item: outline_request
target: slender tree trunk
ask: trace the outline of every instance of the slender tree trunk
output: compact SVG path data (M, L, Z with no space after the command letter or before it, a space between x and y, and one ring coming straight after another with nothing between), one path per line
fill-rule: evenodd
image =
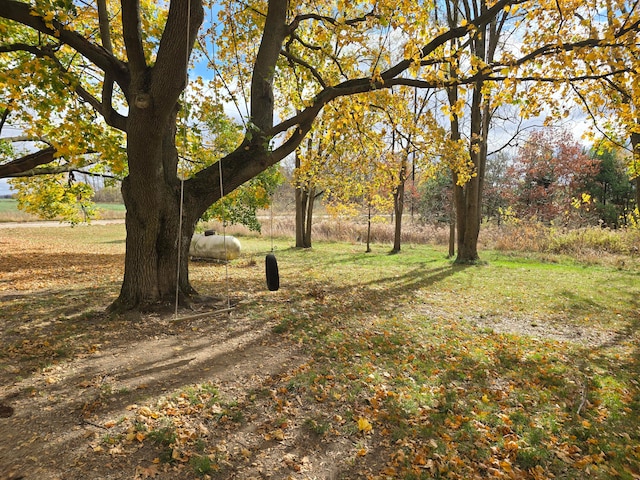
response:
M448 258L452 258L455 256L456 238L456 220L455 195L455 175L453 175L452 181L452 185L449 199L450 205L449 232L449 243Z
M480 173L482 161L481 151L482 135L482 112L481 105L482 99L481 82L477 82L474 88L471 107L471 142L469 152L475 175L465 184L455 188L458 238L458 251L455 263L475 263L479 258L477 247L480 227L480 211L481 190Z
M631 133L631 140L633 156L634 173L636 174L635 183L635 192L636 208L640 209L640 170L640 150L640 133Z
M312 234L313 212L315 201L315 187L311 187L307 194L306 211L303 236L304 248L311 248L312 246L311 238Z
M368 208L368 219L367 226L366 247L366 253L370 253L371 251L370 245L371 239L371 218L372 214L371 209L371 205L369 205Z
M315 196L315 188L309 186L309 182L297 180L295 191L295 210L296 242L295 244L296 248L311 248L311 234L313 207ZM301 166L299 157L296 154L295 165L297 172Z
M394 213L395 217L394 240L394 245L391 253L399 253L401 249L402 220L403 216L404 207L405 185L406 181L407 159L405 155L399 173L399 181L394 194Z
M296 227L296 248L312 248L312 232L313 210L315 199L315 187L308 188L306 185L299 185L296 189L295 198L296 208L295 206L296 215L295 219Z
M404 202L404 194L405 186L403 181L398 185L394 199L395 222L394 235L394 245L391 253L399 253L401 250L402 219L403 218Z
M490 102L483 94L484 80L481 76L474 84L471 104L470 135L470 158L475 174L464 186L456 188L456 206L458 233L458 253L456 263L472 263L479 260L477 246L480 230L482 211L482 196L487 156L487 136L489 131L491 118ZM471 44L471 52L488 63L492 62L500 35L498 26L493 22L481 31L476 33ZM480 9L483 13L488 7L483 0L480 4Z
M306 209L305 207L308 194L302 186L296 186L295 193L295 217L296 237L295 244L296 248L305 248L304 233L304 226L306 222Z

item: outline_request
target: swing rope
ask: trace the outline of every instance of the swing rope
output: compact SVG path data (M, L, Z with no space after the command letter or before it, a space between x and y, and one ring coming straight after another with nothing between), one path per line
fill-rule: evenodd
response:
M184 196L184 175L180 175L180 200L178 226L177 264L176 271L176 282L175 301L174 318L178 318L178 314L180 287L180 270L182 258L181 254L182 246L182 228L183 218ZM185 47L185 85L188 85L189 77L189 49L190 31L191 9L191 0L187 1L187 17ZM183 152L183 158L186 158L187 137L188 109L184 119L183 127L184 137L182 148ZM186 97L186 86L182 93L183 97Z
M230 297L229 277L228 266L227 242L226 233L226 219L224 216L224 210L223 212L223 219L222 223L223 233L223 246L225 262L225 279L226 291L227 309L231 310ZM220 159L218 162L219 170L220 192L220 201L222 201L224 194L222 163Z
M178 314L180 279L181 251L182 249L182 221L183 215L184 193L184 178L181 177L180 200L179 218L178 233L178 242L177 261L176 284L175 307L174 314L174 318L177 318Z
M271 252L274 252L273 225L273 201L271 201L270 204L270 234L271 248Z
M177 262L174 319L178 319L178 312L180 293L180 269L182 258L182 229L184 206L184 176L179 174L181 183L180 188L180 199L178 229ZM231 311L228 262L225 262L226 307L226 308L212 312L208 312L180 317L181 320L192 319L203 317L218 313ZM191 0L187 4L187 18L186 39L185 64L186 86L189 82L189 50L191 11ZM184 136L182 148L183 154L183 158L186 158L188 138L187 130L188 122L188 109L183 120L183 132ZM226 220L223 219L223 242L225 259L227 256L226 229ZM224 190L221 161L219 165L220 191L220 199L224 194ZM186 96L186 87L183 93L183 104ZM213 14L211 11L211 23L213 26ZM217 91L214 92L217 100ZM216 46L212 43L212 49Z

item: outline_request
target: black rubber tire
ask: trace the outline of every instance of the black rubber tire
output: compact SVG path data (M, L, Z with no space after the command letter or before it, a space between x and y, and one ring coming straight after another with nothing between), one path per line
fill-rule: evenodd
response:
M275 255L271 253L267 254L265 259L266 275L266 280L269 291L277 291L279 288L279 274L277 262Z

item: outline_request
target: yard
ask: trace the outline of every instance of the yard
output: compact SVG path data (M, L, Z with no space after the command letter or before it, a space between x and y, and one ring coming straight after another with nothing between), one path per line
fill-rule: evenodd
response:
M635 261L588 264L566 257L485 250L481 266L452 265L442 247L406 244L399 255L388 255L389 246L377 244L369 255L359 243L317 241L312 250L295 250L287 237L274 239L280 270L280 291L268 292L264 277L264 254L272 249L269 238L241 237L244 255L230 263L191 262L191 281L204 297L194 310L168 314L169 309L122 317L107 317L104 310L117 295L123 271L124 225L94 225L71 228L2 228L0 236L0 479L234 479L416 479L449 478L579 479L640 478L640 332L640 270Z

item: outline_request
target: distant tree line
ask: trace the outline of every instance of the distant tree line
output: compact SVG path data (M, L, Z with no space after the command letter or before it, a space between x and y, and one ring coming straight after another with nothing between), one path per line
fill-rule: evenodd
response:
M489 158L486 175L484 197L482 208L483 220L499 224L518 221L534 221L571 227L600 226L616 229L628 225L630 217L638 207L635 201L635 182L629 177L628 160L620 149L607 144L596 145L588 149L575 139L569 132L546 129L532 133L512 155L502 152ZM412 202L420 220L426 223L449 223L450 213L451 180L445 171L417 186Z

